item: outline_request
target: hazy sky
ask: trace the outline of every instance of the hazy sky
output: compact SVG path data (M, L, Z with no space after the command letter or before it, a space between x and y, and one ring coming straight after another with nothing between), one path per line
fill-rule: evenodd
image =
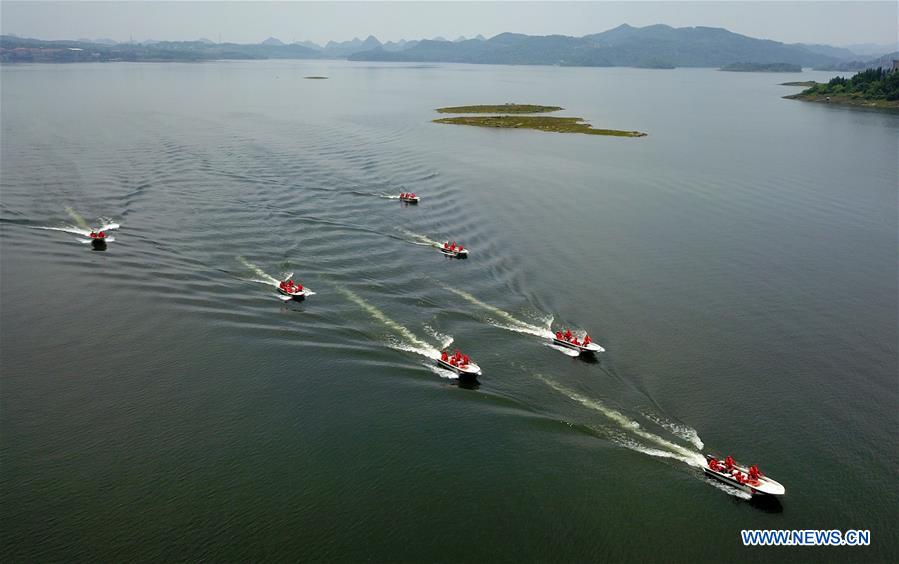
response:
M639 26L662 23L678 27L699 25L721 27L743 34L786 42L810 42L840 45L856 43L893 43L897 41L897 2L854 1L744 2L724 0L692 2L661 1L599 2L326 2L198 1L139 2L119 1L86 2L73 0L60 2L0 1L0 31L24 36L51 39L90 38L180 40L204 37L217 41L256 43L272 35L286 42L306 39L321 43L330 39L344 40L373 34L383 41L440 36L453 39L461 35L470 37L480 33L487 37L506 31L534 34L561 34L577 36L602 31L624 23Z

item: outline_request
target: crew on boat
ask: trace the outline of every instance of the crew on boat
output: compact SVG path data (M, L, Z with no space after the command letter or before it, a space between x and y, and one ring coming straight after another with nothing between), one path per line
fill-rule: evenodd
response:
M449 242L445 242L443 245L443 250L451 252L460 253L464 250L464 246L462 244L458 244L454 241Z
M723 463L714 457L710 457L708 461L708 465L711 470L718 472L727 473L731 475L735 480L741 484L758 485L759 480L762 475L757 465L751 465L746 475L736 467L734 459L729 455L724 458Z
M591 343L593 338L586 334L582 342L578 340L578 338L572 334L571 330L566 330L564 334L560 331L555 332L555 338L558 340L563 340L568 342L577 346L581 346L585 347Z
M289 293L294 294L299 293L303 291L303 285L295 282L291 279L284 281L279 282L279 288Z
M98 231L100 232L91 231L90 236L91 239L105 239L106 235L105 231Z
M462 354L459 350L455 350L451 356L447 351L441 351L441 361L449 364L452 366L462 368L467 368L470 363L470 357L466 354Z
M417 197L414 192L404 192L400 194L400 199L414 199Z

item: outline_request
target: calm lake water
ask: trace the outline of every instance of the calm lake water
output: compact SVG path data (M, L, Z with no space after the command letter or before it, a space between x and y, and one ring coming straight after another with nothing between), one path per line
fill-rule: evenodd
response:
M828 73L776 74L726 73L708 69L661 70L261 61L182 64L23 65L0 68L2 81L0 461L3 561L105 560L522 561L896 560L899 387L897 383L897 115L783 100L796 90L779 82L829 78ZM508 101L558 105L598 126L649 132L640 140L434 125L435 107ZM756 464L788 489L780 502L749 501L703 479L701 454L708 451ZM742 548L738 531L745 529L871 529L868 548ZM546 328L584 328L607 349L594 363L570 357L544 343ZM461 386L428 358L446 345L468 352L484 371L479 387ZM122 224L106 252L94 252L67 228L102 217ZM281 303L269 281L291 271L317 293L303 303ZM447 239L461 241L473 252L468 261L446 260L428 242ZM417 208L388 197L406 188L424 197Z

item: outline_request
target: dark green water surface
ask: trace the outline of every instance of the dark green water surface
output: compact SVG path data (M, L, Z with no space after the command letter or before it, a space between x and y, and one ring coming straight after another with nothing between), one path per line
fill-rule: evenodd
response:
M899 386L897 382L897 145L899 116L781 99L797 90L777 82L830 78L823 72L789 76L694 69L660 70L259 61L187 64L22 65L1 68L0 255L0 496L3 561L297 561L896 561ZM640 140L434 125L435 107L509 102L559 105L597 127L649 132ZM700 466L707 451L758 464L788 490L779 502L749 501L704 479ZM868 548L743 548L738 533L743 529L871 529ZM545 345L548 327L585 329L608 350L591 364ZM446 344L469 353L484 369L478 387L462 386L428 358ZM106 252L95 252L68 228L102 217L122 224ZM291 271L317 293L303 303L281 303L269 281ZM447 260L427 243L455 238L473 251L467 261ZM417 208L387 197L406 188L423 196Z

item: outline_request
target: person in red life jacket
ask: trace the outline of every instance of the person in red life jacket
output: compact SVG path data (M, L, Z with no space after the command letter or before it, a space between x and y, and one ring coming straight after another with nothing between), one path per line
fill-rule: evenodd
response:
M555 334L555 338L558 340L562 340L563 339L563 335L561 331L557 331Z
M106 236L105 232L104 231L100 231L98 235L100 239L101 238L105 238Z
M303 291L303 285L301 284L297 284L295 288L296 291L299 292Z
M735 471L733 475L740 484L744 484L746 480L746 479L743 474L739 471Z
M456 249L456 242L454 241L452 241L450 246L450 250L453 251Z
M462 362L463 366L466 366L470 364L470 359L468 355L467 354L462 356Z
M464 250L464 246L460 244L458 247L458 252L462 252Z
M585 346L589 345L592 341L592 339L589 335L585 335L583 343L584 347Z
M566 341L570 341L572 337L572 334L570 330L566 330L564 337Z
M708 464L709 468L715 471L719 470L719 464L717 459L713 457L709 459Z
M733 458L729 455L725 457L725 465L727 469L727 470L731 470L734 467L735 463Z
M455 356L451 358L449 362L452 366L457 366L458 362L458 361L455 357Z
M444 242L443 247L444 249L449 250L449 244L448 242Z
M448 355L446 351L442 351L441 353L441 357L440 357L442 361L447 362L448 360Z
M752 465L749 469L749 479L757 482L760 476L760 473L757 465Z

